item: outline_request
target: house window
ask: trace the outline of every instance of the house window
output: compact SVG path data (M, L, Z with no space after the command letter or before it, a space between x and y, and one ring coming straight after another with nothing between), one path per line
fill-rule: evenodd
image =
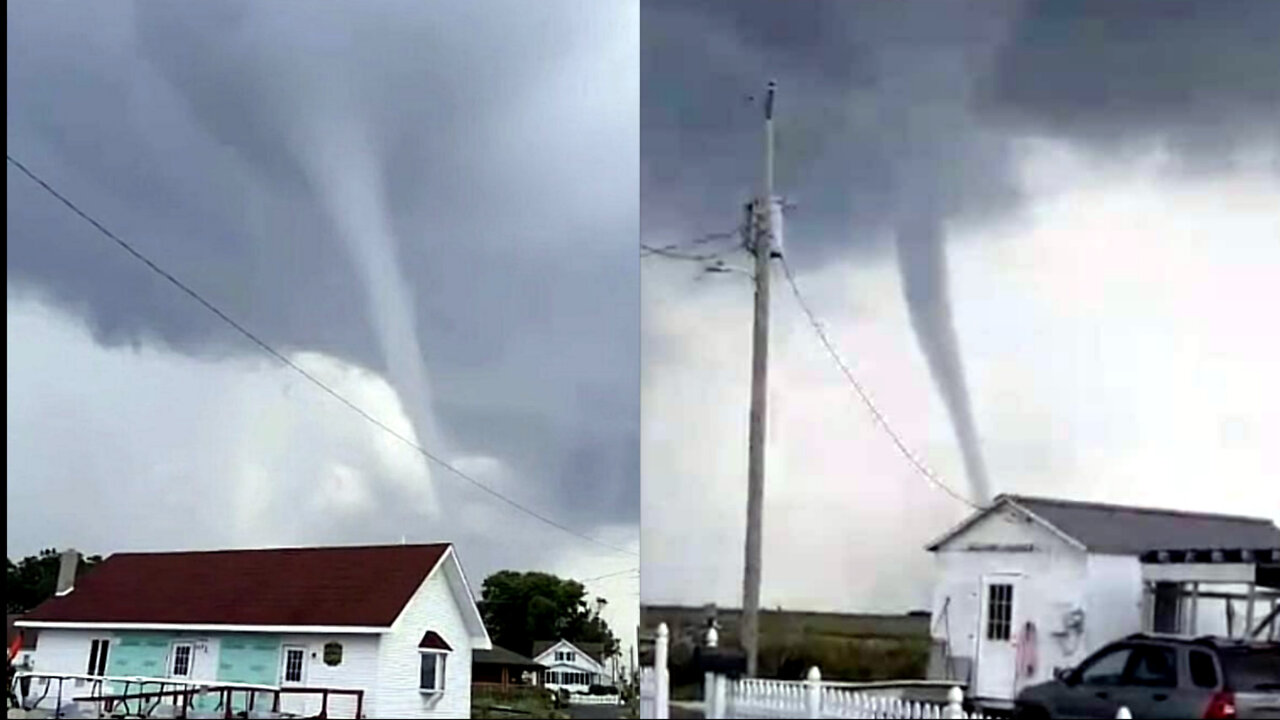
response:
M192 665L193 645L190 643L175 643L172 647L170 667L170 677L181 678L190 678Z
M1009 641L1011 634L1012 618L1013 586L1009 584L990 584L988 588L987 639L995 641Z
M445 683L445 667L447 658L445 653L436 651L420 651L420 691L424 693L436 693L443 692Z
M102 676L106 674L107 660L109 652L110 639L92 639L86 674L96 676Z
M561 662L572 663L576 661L576 654L572 651L555 651L555 662Z
M299 684L304 681L304 667L306 652L305 648L294 646L284 646L283 653L282 683Z

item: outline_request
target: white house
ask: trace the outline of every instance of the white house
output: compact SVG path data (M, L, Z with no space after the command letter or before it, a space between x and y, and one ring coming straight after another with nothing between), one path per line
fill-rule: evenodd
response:
M930 677L967 681L972 696L995 706L1011 700L1022 687L1051 679L1056 668L1073 667L1104 644L1141 631L1196 633L1197 619L1207 616L1198 599L1216 598L1233 608L1237 600L1247 600L1247 618L1239 626L1253 628L1254 601L1269 599L1274 610L1277 594L1265 588L1280 588L1280 530L1270 520L1003 495L927 547L936 556L937 574L932 613ZM1201 583L1230 583L1244 588L1244 593L1200 592ZM1204 554L1204 562L1194 562L1196 553ZM1186 602L1186 588L1191 587L1191 602ZM1180 564L1169 562L1172 556L1185 560Z
M606 666L603 654L604 646L599 643L571 643L567 640L535 642L533 649L533 660L546 668L544 675L544 686L553 690L564 689L570 692L587 693L591 685L613 685L612 674Z
M313 714L321 708L322 694L298 689L330 688L363 690L363 696L332 695L327 699L329 717L365 717L469 717L473 650L492 647L453 545L443 544L156 553L124 553L111 556L76 581L64 572L57 595L17 621L18 628L39 634L33 661L35 672L126 678L164 678L182 682L245 683L287 690L284 694L265 693L264 703L278 697L280 711ZM51 709L59 686L64 698L84 694L97 683L88 679L61 683L36 679L26 700ZM196 708L209 710L217 696L197 697ZM116 694L127 688L115 680L107 684ZM239 710L249 701L244 693L234 703ZM74 568L74 556L63 561Z

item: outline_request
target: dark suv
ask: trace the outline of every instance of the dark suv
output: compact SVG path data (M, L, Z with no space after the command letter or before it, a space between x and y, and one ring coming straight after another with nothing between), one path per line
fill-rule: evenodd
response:
M1121 706L1127 707L1133 718L1237 718L1245 720L1280 717L1280 643L1248 642L1207 637L1197 638L1137 634L1105 646L1082 662L1077 668L1058 671L1054 680L1025 688L1016 699L1016 714L1023 718L1115 718Z

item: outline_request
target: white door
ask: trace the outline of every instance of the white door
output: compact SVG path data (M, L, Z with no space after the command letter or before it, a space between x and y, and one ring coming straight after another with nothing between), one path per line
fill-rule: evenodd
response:
M990 575L982 579L980 623L978 630L978 652L976 660L975 695L982 698L995 699L1013 699L1017 667L1017 608L1020 601L1020 578L1015 575Z

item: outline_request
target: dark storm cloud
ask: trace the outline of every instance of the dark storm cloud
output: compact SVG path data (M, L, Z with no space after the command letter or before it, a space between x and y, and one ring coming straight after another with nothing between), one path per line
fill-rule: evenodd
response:
M369 321L366 293L303 161L314 146L299 128L357 125L376 156L402 272L411 288L418 333L440 423L452 449L502 457L528 487L521 499L579 527L635 520L638 504L638 294L634 240L638 220L635 33L626 11L589 2L519 3L104 3L85 7L27 1L8 5L9 148L110 227L283 349L320 350L382 371L386 364ZM162 343L190 354L253 352L252 348L9 170L8 275L12 289L39 293L86 317L100 343ZM439 492L467 492L437 469Z
M1032 2L789 2L645 0L642 16L642 191L645 231L672 232L675 240L734 224L736 207L756 188L760 162L760 112L743 101L772 77L780 80L777 189L800 204L787 227L796 263L813 262L841 249L865 247L892 221L905 143L930 145L932 181L938 184L949 219L981 221L1017 208L1019 197L1010 138L1028 135L1066 139L1087 150L1112 153L1146 142L1163 142L1192 168L1221 167L1230 152L1280 138L1280 4L1242 1ZM902 108L910 109L916 132L906 139Z

